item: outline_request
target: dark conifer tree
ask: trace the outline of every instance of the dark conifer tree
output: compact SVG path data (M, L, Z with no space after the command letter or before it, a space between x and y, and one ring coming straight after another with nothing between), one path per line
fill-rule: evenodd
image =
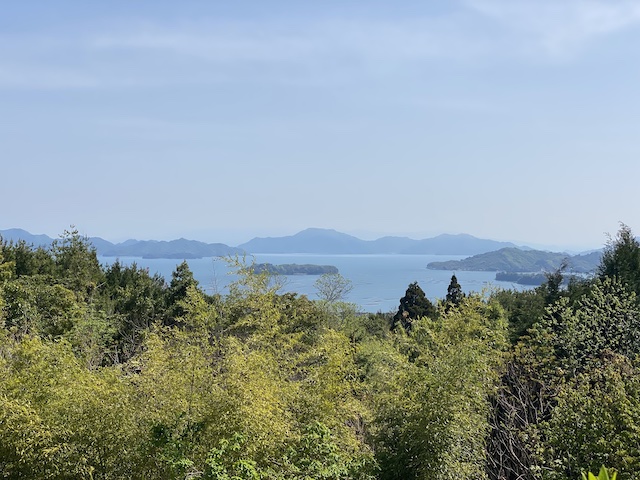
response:
M172 278L167 293L167 299L169 316L173 318L174 320L184 315L184 310L179 304L180 301L185 299L187 295L187 291L190 286L198 288L198 282L194 277L187 262L185 260L177 266L175 271L172 274Z
M458 306L464 297L461 285L458 283L457 278L455 274L453 274L449 285L447 290L446 301L448 305Z
M399 324L409 331L412 321L424 317L434 317L436 313L435 307L429 300L417 282L413 282L408 287L406 291L405 296L400 299L400 303L398 311L394 317L393 326L394 330Z

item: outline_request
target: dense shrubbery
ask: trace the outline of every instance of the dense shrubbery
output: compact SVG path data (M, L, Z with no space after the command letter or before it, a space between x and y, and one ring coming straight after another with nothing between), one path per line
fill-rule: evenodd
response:
M0 243L0 476L6 478L183 479L552 479L579 478L584 468L596 472L602 464L616 466L621 480L640 476L640 449L636 443L640 426L640 310L638 298L640 248L625 226L607 248L597 279L561 286L561 273L549 275L547 283L530 292L498 291L488 297L462 295L454 276L447 299L434 305L423 296L417 284L410 285L395 317L390 314L363 315L332 293L348 287L343 278L325 278L320 284L330 295L318 302L293 294L280 294L266 274L257 274L236 260L241 277L226 296L207 296L199 287L185 262L178 266L170 283L134 265L101 267L92 248L75 232L68 232L49 249L35 249L23 243Z

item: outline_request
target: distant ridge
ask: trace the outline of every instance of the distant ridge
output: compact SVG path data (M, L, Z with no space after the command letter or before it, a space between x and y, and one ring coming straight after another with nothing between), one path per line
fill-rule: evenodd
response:
M560 253L531 250L526 251L514 248L504 248L499 250L476 255L465 259L440 262L430 262L426 268L437 270L464 271L491 271L512 273L516 272L523 273L551 272L557 270L565 262L569 272L580 273L590 273L596 269L601 259L601 252L594 252L584 255L569 255L565 253Z
M131 239L121 243L115 244L99 237L90 237L88 239L96 249L99 255L109 257L125 257L129 256L147 258L188 259L234 255L241 255L246 253L241 249L220 243L206 243L182 238L177 240L167 241L158 241L154 240L142 241ZM17 242L22 240L28 244L40 247L50 247L54 239L46 235L34 235L22 229L0 230L0 235L4 240Z
M409 254L426 254L449 255L473 255L493 251L506 247L519 248L511 242L502 242L485 239L480 239L471 235L465 234L459 234L455 235L447 234L443 234L433 238L419 240L412 246L404 250L402 253Z
M32 234L25 230L16 228L12 228L14 229L0 230L0 235L4 240L18 242L16 241L24 240L28 244L36 246L50 246L53 239L43 234Z
M242 255L246 253L315 254L414 254L437 255L466 255L471 256L508 249L526 253L532 249L511 243L479 238L466 234L444 234L431 238L416 240L406 237L388 236L373 240L365 240L331 229L309 228L290 236L255 238L234 248L222 243L207 243L182 238L170 241L142 240L131 239L115 244L99 237L90 237L89 241L94 245L99 255L113 257L123 257L128 256L150 258L186 259L235 255ZM0 230L0 236L5 240L23 240L28 244L47 247L55 240L47 235L34 235L22 229ZM445 269L460 270L471 269L461 265ZM592 259L583 254L583 260L588 264L592 263ZM505 268L490 268L497 271L509 271ZM555 254L565 258L567 254ZM573 256L574 261L578 262L578 257Z
M326 254L346 254L373 253L368 245L370 243L347 234L341 233L331 229L309 228L291 236L278 237L254 238L238 247L250 253L303 253Z
M121 244L113 245L113 247L100 252L103 256L113 257L122 256L130 256L148 258L191 259L194 258L215 257L231 255L241 255L245 252L238 248L228 246L221 243L213 243L209 244L197 241L181 238L177 240L167 241L157 241L153 240L145 241L128 241Z
M432 238L420 240L415 240L405 237L396 237L390 236L371 241L367 241L330 229L309 228L291 236L277 237L256 238L238 246L250 253L298 253L321 254L420 254L443 255L471 255L493 251L507 247L518 248L514 243L482 239L466 234L453 235L445 234Z

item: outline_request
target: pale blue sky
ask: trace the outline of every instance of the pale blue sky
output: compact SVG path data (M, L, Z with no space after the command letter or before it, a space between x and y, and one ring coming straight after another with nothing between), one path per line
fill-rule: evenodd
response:
M237 244L256 236L291 234L309 226L332 228L368 239L390 234L421 238L442 233L466 233L494 239L577 248L600 247L622 220L640 234L640 1L608 0L291 1L34 1L4 2L0 19L0 133L2 172L0 229L15 227L56 236L73 223L85 234L113 240L184 237Z

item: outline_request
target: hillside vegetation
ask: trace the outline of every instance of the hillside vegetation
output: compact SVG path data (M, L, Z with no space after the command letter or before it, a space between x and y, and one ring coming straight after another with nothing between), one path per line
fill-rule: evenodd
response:
M515 248L504 248L497 251L480 254L465 259L428 263L427 268L437 270L466 271L483 271L518 272L549 272L559 269L564 265L570 271L577 273L584 273L593 272L599 264L601 253L597 252L585 255L577 255L573 256L562 253L558 253L534 250L523 250Z
M340 298L350 283L336 274L320 277L321 301L290 293L280 294L270 276L232 257L228 260L240 275L226 296L208 296L199 286L185 262L177 266L169 283L134 264L101 266L89 241L71 230L47 247L34 247L23 242L0 242L0 477L14 479L403 479L579 479L582 471L599 471L601 465L616 466L621 480L640 477L640 365L637 359L640 352L640 246L625 226L606 248L593 280L572 281L563 289L561 272L550 273L546 283L530 292L498 291L488 296L464 295L454 275L445 298L432 304L417 283L409 284L396 312L363 315Z

